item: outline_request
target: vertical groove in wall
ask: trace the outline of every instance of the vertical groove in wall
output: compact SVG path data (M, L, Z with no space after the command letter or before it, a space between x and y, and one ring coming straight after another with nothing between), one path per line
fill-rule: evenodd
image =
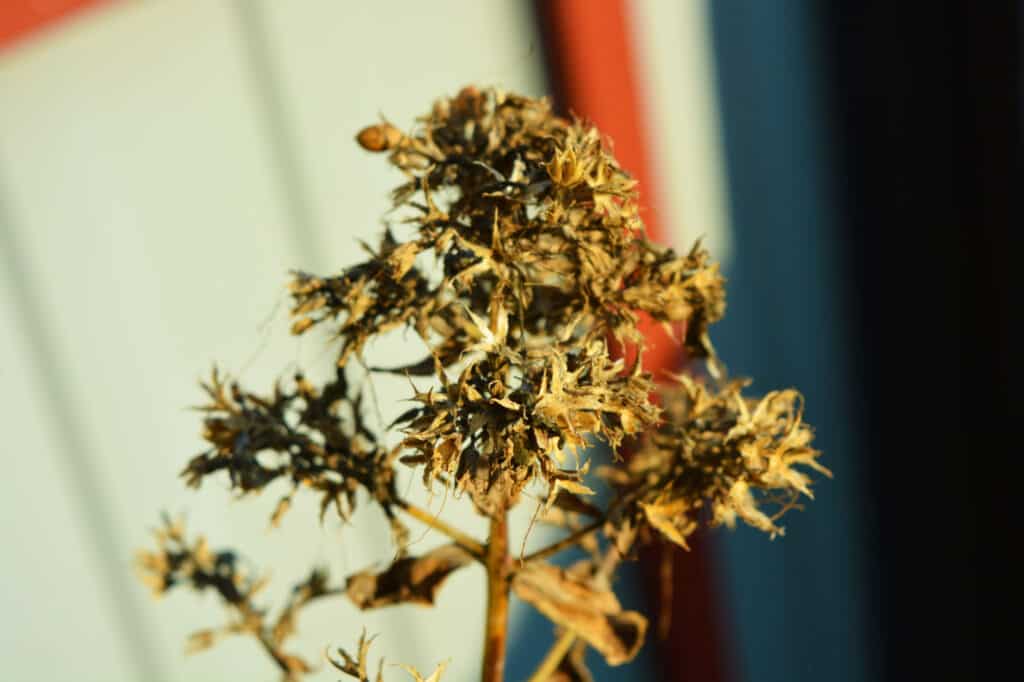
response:
M297 147L288 126L283 96L273 65L270 42L262 1L236 0L232 3L245 51L245 59L256 95L274 170L280 184L288 220L287 233L295 246L304 268L323 267L321 262L323 251L319 242L317 227L296 154Z
M138 680L160 682L165 679L149 630L135 600L125 593L124 585L119 579L127 560L117 539L114 511L108 506L99 475L93 465L99 456L90 447L72 401L73 392L61 370L63 366L57 346L40 312L45 307L24 265L25 257L17 238L12 216L5 204L4 188L0 177L0 265L8 274L9 286L20 333L25 337L26 356L31 366L30 371L40 387L55 426L54 435L60 460L59 465L68 472L73 485L72 504L80 514L90 537L89 545L95 570L99 577L99 588L112 608L117 631L128 652L129 665Z

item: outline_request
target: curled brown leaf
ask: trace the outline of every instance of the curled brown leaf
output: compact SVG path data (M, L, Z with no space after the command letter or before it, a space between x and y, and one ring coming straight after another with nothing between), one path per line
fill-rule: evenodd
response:
M643 643L648 623L647 619L638 612L624 610L613 592L596 588L586 580L554 566L539 563L526 565L517 572L512 581L512 589L517 596L533 606L555 623L574 632L603 655L609 665L617 666L632 660Z
M366 571L350 575L346 583L346 594L356 606L363 610L403 603L433 605L437 592L450 574L459 568L473 561L473 556L455 544L440 547L419 557L408 557L397 560L381 573Z

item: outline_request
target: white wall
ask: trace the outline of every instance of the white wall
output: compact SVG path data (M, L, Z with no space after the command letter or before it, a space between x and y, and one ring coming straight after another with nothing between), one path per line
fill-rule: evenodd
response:
M231 501L224 485L188 492L176 477L186 459L200 449L197 415L183 409L201 399L195 381L216 360L254 386L265 385L293 363L320 364L329 353L316 342L288 338L283 285L289 268L333 269L356 259L355 238L375 239L395 174L353 144L353 133L383 112L406 126L438 96L470 82L492 82L540 95L539 64L525 7L512 3L236 3L121 3L87 13L0 56L0 249L4 249L0 317L5 474L0 497L4 554L1 639L6 680L276 679L276 672L251 642L240 639L189 659L181 655L185 634L226 619L216 601L177 594L156 605L132 576L131 559L163 509L183 513L215 543L229 542L272 571L280 594L314 562L327 560L339 573L389 559L386 536L369 507L352 528L316 527L314 509L300 504L277 533L266 533L268 500ZM473 568L453 581L443 608L433 614L412 608L363 615L341 600L311 612L300 647L315 660L328 642L351 646L363 626L382 634L374 652L426 668L451 655L453 680L475 672L482 608L474 594L483 577ZM398 387L381 387L384 410L395 403Z
M313 505L300 503L277 532L267 533L266 520L275 499L231 500L226 484L187 491L176 476L186 460L201 448L198 416L184 408L201 400L195 383L214 361L256 388L297 365L321 368L331 355L320 341L287 336L286 272L293 267L329 272L358 258L354 240L376 238L396 174L352 143L353 133L382 114L405 127L437 97L472 81L542 95L540 46L522 2L208 2L117 3L84 13L0 54L0 453L6 465L0 483L0 545L3 549L0 636L4 680L272 680L277 672L250 640L238 639L191 658L182 656L184 637L193 630L223 623L227 616L214 599L177 594L156 605L134 578L130 562L162 510L186 514L192 528L272 569L278 596L314 562L329 562L338 575L389 559L386 529L373 509L365 509L353 527L316 527ZM353 646L361 628L380 633L374 652L427 670L450 657L450 681L476 676L482 617L483 573L473 566L453 577L436 612L407 607L363 615L341 600L313 608L300 626L299 649L316 661L325 643ZM651 34L642 51L655 120L667 120L680 100L661 99L681 40L700 36L671 4L641 4L633 28ZM680 182L704 182L712 196L703 203L670 204L667 216L707 225L684 234L708 233L725 249L717 174L698 120L693 151L667 160L655 155L669 195ZM377 386L384 418L401 408L402 383ZM464 505L448 500L443 515L483 532ZM705 98L707 64L698 60L686 91ZM372 351L392 358L405 352L401 340L390 340ZM691 118L714 122L713 108L698 103ZM651 18L671 9L676 30ZM418 546L427 549L441 540L429 534Z

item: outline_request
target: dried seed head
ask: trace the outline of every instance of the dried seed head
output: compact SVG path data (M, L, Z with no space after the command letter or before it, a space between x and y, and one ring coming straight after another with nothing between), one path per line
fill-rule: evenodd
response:
M666 421L646 437L641 448L624 469L607 471L608 477L620 487L622 498L628 501L626 515L640 519L668 539L686 548L686 537L697 528L699 512L706 504L711 509L712 523L733 526L737 518L774 536L784 531L775 521L796 503L800 495L811 497L811 478L798 465L829 476L830 472L817 461L821 453L810 446L814 434L802 418L802 397L794 390L774 391L755 401L740 395L744 382L731 382L716 392L686 376L678 378L681 390L663 391ZM766 504L777 508L770 514L765 511Z
M643 343L637 322L645 313L664 323L687 327L686 344L703 356L711 353L705 329L724 312L723 279L699 245L682 257L645 239L635 182L609 152L595 127L554 116L547 101L469 86L453 98L439 100L406 137L388 124L373 125L359 134L360 145L377 151L390 150L389 160L407 179L392 195L415 234L402 243L389 230L368 259L331 278L298 273L292 285L296 334L318 325L329 325L340 341L338 364L344 366L372 337L403 327L416 331L425 344L425 359L391 371L436 376L439 386L414 396L421 406L404 416L405 447L416 452L403 461L425 464L425 478L450 481L469 492L482 512L511 502L529 481L539 476L553 485L571 475L561 468L565 450L582 448L592 435L618 447L624 437L654 424L658 412L647 396L652 386L639 361L628 374L609 354L606 337ZM428 270L432 259L440 271Z

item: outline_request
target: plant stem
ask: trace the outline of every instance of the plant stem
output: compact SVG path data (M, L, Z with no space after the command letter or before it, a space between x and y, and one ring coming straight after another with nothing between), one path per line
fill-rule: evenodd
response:
M509 591L508 550L508 533L506 511L503 507L490 520L490 533L486 553L487 583L488 589L484 654L482 676L482 682L503 682L506 647Z
M605 518L601 518L594 521L586 526L576 530L566 537L558 541L547 547L527 555L523 559L523 563L546 558L555 554L563 550L577 545L581 539L601 528L605 522Z
M530 677L527 682L548 682L551 676L557 669L565 657L576 640L576 633L570 630L566 630L558 639L548 652L542 662Z
M273 641L269 633L265 630L260 622L260 617L248 601L244 601L234 605L242 616L244 621L249 622L256 622L260 625L253 633L268 654L282 671L286 674L286 679L290 679L292 671L287 660Z
M478 560L484 563L486 551L483 545L458 529L445 523L432 513L408 502L402 500L397 503L404 511L417 520L449 537L459 546L474 556Z

